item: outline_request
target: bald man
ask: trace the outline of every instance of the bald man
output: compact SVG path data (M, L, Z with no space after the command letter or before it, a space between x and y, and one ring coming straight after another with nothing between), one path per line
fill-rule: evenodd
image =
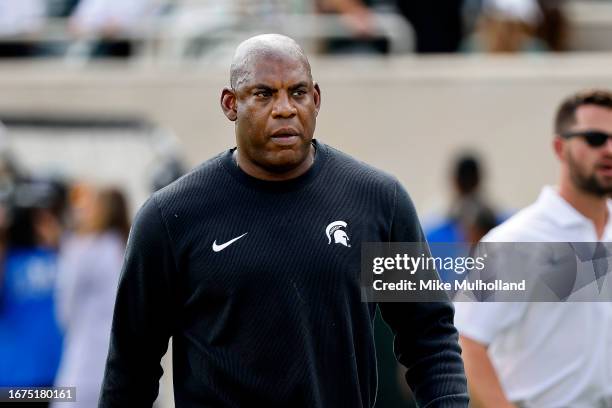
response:
M99 407L150 406L156 397L161 370L159 363L172 335L175 407L373 407L376 394L376 364L373 331L376 304L361 302L360 279L360 243L398 241L420 242L425 241L412 203L398 181L312 138L321 101L320 88L312 79L309 63L301 48L291 39L277 34L251 38L238 47L230 71L230 85L222 90L220 104L225 116L234 123L236 146L207 161L181 179L153 195L141 208L132 228L117 296L110 348ZM467 407L467 389L450 303L380 303L381 313L396 334L395 347L399 361L408 368L407 380L422 407Z

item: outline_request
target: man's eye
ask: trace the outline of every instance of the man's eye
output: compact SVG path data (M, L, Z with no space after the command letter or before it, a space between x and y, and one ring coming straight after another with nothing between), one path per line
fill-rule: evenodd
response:
M253 94L257 97L267 97L271 96L271 93L268 91L258 91Z
M302 96L306 94L306 91L304 90L295 90L293 93L294 96Z

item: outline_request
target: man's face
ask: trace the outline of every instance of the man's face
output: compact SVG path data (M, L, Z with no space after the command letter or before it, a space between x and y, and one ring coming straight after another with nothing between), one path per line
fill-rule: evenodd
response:
M564 155L572 183L580 190L600 196L612 193L612 141L608 140L602 147L590 147L583 137L574 137L564 141ZM583 105L576 110L576 123L568 130L572 132L591 130L598 130L612 135L612 109L593 105Z
M314 84L303 61L290 55L257 56L236 82L235 97L237 143L243 158L269 171L281 173L294 169L304 162L308 157L316 123L316 118L320 104L320 93L318 85Z

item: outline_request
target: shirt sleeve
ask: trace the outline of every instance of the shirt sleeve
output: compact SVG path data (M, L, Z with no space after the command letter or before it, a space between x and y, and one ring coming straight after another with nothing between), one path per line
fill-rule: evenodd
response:
M525 311L526 302L488 302L484 303L472 302L457 302L455 305L456 312L455 317L455 323L457 328L461 334L486 346L490 345L496 338L501 333L519 322Z
M136 217L128 242L116 299L111 333L109 350L99 404L99 408L122 407L151 407L158 394L159 380L163 372L160 361L167 349L169 339L173 332L172 319L174 304L173 283L170 278L176 268L170 240L154 196L146 202Z
M410 302L398 303L379 303L380 313L395 335L394 350L398 361L407 368L406 379L413 392L420 407L453 408L468 407L467 383L462 360L457 331L453 324L454 310L451 301L424 303ZM391 227L390 242L421 242L427 246L415 209L406 191L396 181L395 207Z

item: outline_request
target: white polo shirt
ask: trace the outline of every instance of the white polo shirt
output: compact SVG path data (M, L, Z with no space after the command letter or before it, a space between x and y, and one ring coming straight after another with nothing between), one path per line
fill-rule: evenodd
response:
M525 407L546 408L608 408L612 407L612 303L599 302L565 303L530 303L522 302L478 303L456 302L455 324L461 334L488 346L488 352L508 399ZM536 202L518 213L486 235L484 241L495 242L594 242L598 240L594 224L570 205L551 187L545 187ZM608 201L608 208L610 215L601 241L612 242L612 202Z

